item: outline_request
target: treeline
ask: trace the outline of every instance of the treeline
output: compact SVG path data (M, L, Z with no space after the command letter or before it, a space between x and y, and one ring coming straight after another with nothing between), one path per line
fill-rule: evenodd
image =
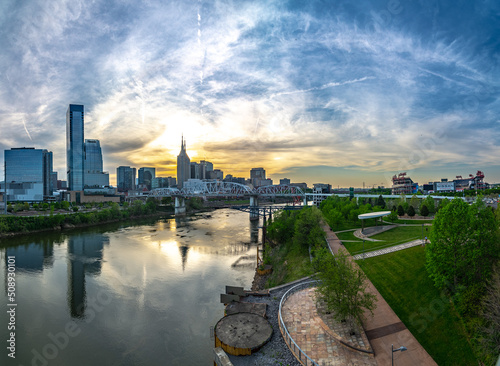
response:
M358 202L354 199L351 200L346 197L332 196L320 203L320 208L326 221L330 227L339 230L346 228L357 227L361 225L357 215L373 212L383 211L386 207L386 202L380 195L378 199L371 200L373 199L359 200Z
M449 295L462 319L478 358L486 365L494 365L500 352L500 208L495 211L479 200L470 205L458 198L445 202L441 209L436 215L430 236L430 243L426 247L426 266L429 276L433 281L436 287Z
M157 202L153 199L148 199L146 204L139 200L134 201L131 205L126 204L122 208L116 203L110 203L109 208L105 208L92 212L77 212L69 214L52 214L45 216L0 216L0 234L7 233L11 233L28 232L55 228L74 225L105 223L111 221L127 219L135 217L151 215L157 211Z

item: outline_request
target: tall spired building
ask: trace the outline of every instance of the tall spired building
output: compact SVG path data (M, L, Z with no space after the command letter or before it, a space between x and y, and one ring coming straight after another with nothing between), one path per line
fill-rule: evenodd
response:
M67 150L67 171L68 189L71 191L83 191L84 187L84 162L85 158L84 151L84 106L82 105L70 104L67 111L66 120Z
M181 143L181 150L177 158L177 184L179 189L183 189L183 185L190 177L190 159L188 155L187 156L185 141L182 136Z

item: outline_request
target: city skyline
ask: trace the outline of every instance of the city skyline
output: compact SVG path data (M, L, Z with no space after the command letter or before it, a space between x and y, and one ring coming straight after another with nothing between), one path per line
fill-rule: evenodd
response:
M110 183L116 185L117 166L155 167L157 176L175 176L180 136L184 133L191 161L209 160L226 174L248 177L251 168L263 166L275 182L287 176L292 182L329 183L335 186L389 185L392 175L405 171L418 183L484 171L488 182L500 183L499 56L500 5L491 0L479 3L424 0L412 3L394 0L355 3L341 1L326 5L318 0L300 4L283 1L257 1L243 4L228 1L124 4L97 1L92 3L5 2L0 5L4 19L0 28L3 49L0 103L1 150L27 146L52 150L58 179L66 179L65 112L69 103L85 104L85 134L101 142L105 171L110 171Z

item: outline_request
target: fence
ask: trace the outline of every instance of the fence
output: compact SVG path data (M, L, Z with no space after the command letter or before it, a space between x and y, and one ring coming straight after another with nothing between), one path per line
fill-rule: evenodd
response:
M318 282L314 281L307 281L309 282L304 282L292 287L285 293L281 299L279 306L279 324L280 330L288 346L295 356L303 365L307 366L312 365L319 366L319 364L314 361L298 346L289 333L284 323L282 316L282 307L286 300L294 293L313 286Z

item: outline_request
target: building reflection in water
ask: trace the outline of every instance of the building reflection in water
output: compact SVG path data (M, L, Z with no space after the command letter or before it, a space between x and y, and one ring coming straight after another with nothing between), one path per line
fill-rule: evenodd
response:
M98 276L101 272L103 253L103 246L109 243L109 237L96 233L80 235L70 236L68 240L68 296L68 303L72 317L83 318L85 314L86 301L85 278L86 274Z
M7 268L7 261L9 256L15 256L16 260L16 269L37 272L41 272L45 268L52 267L54 260L54 252L52 243L48 241L40 243L33 243L9 247L6 247L5 252L5 260L6 264L5 268Z
M188 247L190 246L182 245L178 247L180 252L182 263L182 268L183 272L185 271L185 267L187 262L188 252L190 248Z

